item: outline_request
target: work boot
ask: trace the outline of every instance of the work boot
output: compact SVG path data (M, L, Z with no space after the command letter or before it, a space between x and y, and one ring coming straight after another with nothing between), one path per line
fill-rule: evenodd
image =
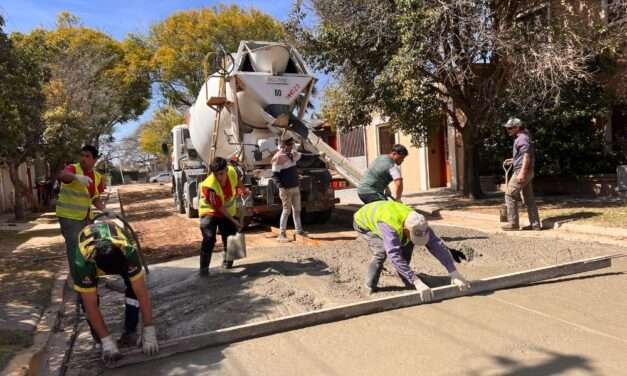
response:
M306 237L310 234L309 233L303 230L298 230L297 232L296 230L296 235L304 237Z
M504 231L516 231L520 230L519 225L516 225L508 223L500 228Z
M232 260L230 261L224 261L222 265L224 269L229 269L233 268L233 262Z
M367 284L364 284L364 286L366 290L367 295L371 295L377 292L377 288L375 285L374 287Z
M285 232L281 232L277 238L277 241L280 242L287 242L289 241L287 237Z
M209 269L207 268L200 268L199 272L199 276L202 277L208 277L209 275Z
M541 231L542 229L542 227L538 225L530 225L522 228L522 230L527 231Z
M203 252L201 252L200 255L200 273L202 276L203 270L208 270L210 262L210 254Z

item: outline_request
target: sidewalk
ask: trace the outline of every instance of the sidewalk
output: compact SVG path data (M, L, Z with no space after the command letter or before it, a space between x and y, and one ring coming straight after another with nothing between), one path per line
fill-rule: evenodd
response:
M0 261L4 261L4 266L0 270L0 280L3 284L0 302L5 303L0 308L0 335L3 329L15 339L6 344L0 343L0 369L3 375L18 376L38 374L46 360L46 350L54 333L58 330L58 323L62 320L65 301L75 296L66 286L67 272L67 264L64 240L61 235L57 217L53 210L45 213L29 213L27 221L15 223L11 215L0 216L0 236L8 236L16 240L0 244ZM117 191L114 187L108 194L107 207L117 213L120 209ZM2 273L11 278L2 279Z
M538 197L537 200L544 229L543 233L577 234L599 238L605 238L612 243L616 241L627 241L627 211L622 200L615 198L580 198L565 196ZM403 202L415 208L432 219L445 224L467 225L494 233L502 233L499 212L499 208L504 203L503 193L490 194L487 198L474 201L468 200L458 193L445 189L437 189L426 192L412 193L403 196ZM340 197L340 205L363 205L357 194L356 189L336 190L336 197ZM521 226L528 225L526 212L523 207L520 212ZM529 231L509 232L516 235L531 235ZM606 216L611 223L593 222L597 218L605 219ZM603 214L604 210L611 210L613 216ZM618 215L625 215L625 221Z

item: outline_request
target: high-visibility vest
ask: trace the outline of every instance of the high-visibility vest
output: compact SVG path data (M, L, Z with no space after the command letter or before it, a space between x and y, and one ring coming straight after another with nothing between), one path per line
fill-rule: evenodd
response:
M99 193L98 188L102 180L102 176L94 170L94 183L95 187L93 197L89 192L88 188L80 183L79 181L75 180L67 184L62 182L56 206L56 216L74 220L81 220L85 219L90 211L93 199L99 197ZM83 171L79 163L74 164L76 175L84 175Z
M208 188L214 191L222 201L223 205L231 216L235 216L237 212L236 203L236 195L239 178L236 170L233 166L229 165L227 167L227 176L230 182L231 190L232 190L230 199L225 202L225 196L221 186L212 172L201 184L200 187L201 193L199 203L199 216L202 217L215 213L217 211L211 205L203 193L204 189L202 188Z
M365 205L358 210L354 215L354 222L361 228L370 231L382 239L382 233L379 227L379 223L384 223L392 228L396 233L403 244L408 242L409 238L405 239L404 232L404 222L413 210L411 207L395 201L376 201Z

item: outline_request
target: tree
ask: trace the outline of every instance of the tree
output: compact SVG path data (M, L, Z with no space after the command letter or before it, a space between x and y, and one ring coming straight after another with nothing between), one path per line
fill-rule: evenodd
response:
M342 114L339 128L370 124L373 113L384 115L393 125L412 135L416 142L424 142L435 119L446 113L450 122L462 135L464 147L463 191L474 198L481 195L478 173L478 159L481 131L504 120L502 111L509 102L526 111L553 107L558 102L562 86L591 79L589 64L599 50L608 46L613 34L601 32L601 28L582 27L576 22L549 23L532 13L528 18L529 3L509 0L402 0L381 2L374 0L310 0L310 4L319 20L313 29L307 26L307 13L302 1L297 2L287 29L299 43L314 67L336 75L343 94L339 99L337 112Z
M161 22L152 26L148 40L153 52L151 63L154 70L154 79L158 84L163 97L171 104L177 107L191 106L205 80L203 69L203 61L206 54L216 50L219 43L228 52L235 52L241 40L281 41L285 37L282 25L270 16L255 9L244 10L235 5L231 6L221 5L217 7L178 12L170 16ZM215 70L210 68L209 75Z
M41 85L43 73L34 56L34 51L15 43L3 32L4 20L0 16L0 140L0 163L5 164L8 168L10 179L14 187L15 204L14 211L16 219L22 219L24 215L24 198L30 199L32 204L32 197L25 183L20 180L18 174L18 169L21 164L35 158L40 150L43 127L41 119L41 109L44 102L44 98L41 92Z
M115 125L135 119L144 112L148 106L151 93L150 69L148 64L150 53L140 38L131 35L123 41L117 41L102 32L80 25L80 19L66 12L59 14L56 29L51 31L37 29L26 35L15 34L21 44L30 46L33 50L37 50L37 56L47 72L47 79L43 88L46 100L43 118L46 126L44 134L45 152L53 170L59 169L64 161L72 160L83 143L90 143L98 146L103 141L109 140Z
M163 160L168 158L162 154L162 143L171 144L171 131L173 127L184 122L184 116L178 112L174 107L166 107L155 112L152 119L140 126L138 139L140 150L158 157Z

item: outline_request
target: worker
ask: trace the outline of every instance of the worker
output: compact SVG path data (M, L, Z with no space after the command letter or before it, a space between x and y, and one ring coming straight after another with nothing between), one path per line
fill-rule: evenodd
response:
M386 193L389 183L394 182L395 189L393 198L400 202L403 191L403 181L401 173L400 166L409 153L406 147L397 143L392 147L392 151L388 154L379 156L373 161L372 165L366 172L357 190L359 198L366 204L375 201L382 200L386 200L388 196Z
M361 237L367 240L370 249L374 254L367 271L365 285L369 293L376 292L379 278L383 268L385 260L389 257L400 278L407 287L413 287L419 292L423 303L432 300L432 291L410 268L411 257L415 246L425 246L432 255L445 267L451 278L451 283L457 286L462 290L468 289L471 285L456 269L452 255L449 249L428 225L425 218L406 205L392 200L386 201L376 201L365 205L354 214L354 227Z
M538 231L542 229L538 211L535 200L532 183L534 176L535 152L533 142L529 133L524 127L522 121L517 118L510 118L504 125L509 135L514 138L513 149L513 158L505 160L505 164L513 166L513 174L511 179L509 180L505 197L505 203L507 207L508 219L508 223L501 228L506 231L516 231L520 229L519 225L518 202L522 196L527 207L528 216L530 224L525 230L533 230Z
M216 241L217 229L219 228L224 249L224 255L223 268L232 268L233 261L227 261L226 256L228 236L236 234L240 230L240 224L235 218L237 211L237 197L239 188L242 195L247 195L247 190L240 178L235 167L223 158L217 157L210 163L210 175L200 184L200 201L199 205L200 229L203 237L200 255L200 276L209 276L209 267L214 246Z
M153 355L159 351L155 326L152 321L152 309L149 294L145 284L142 266L137 250L127 238L122 228L110 220L88 225L81 230L77 237L78 241L73 259L75 264L72 270L75 290L79 293L81 305L86 315L94 340L101 345L103 361L107 364L114 363L122 357L118 346L141 344L144 354ZM97 291L98 277L105 275L118 275L122 277L126 286L125 297L125 309L124 332L116 344L108 330L99 307L99 300ZM140 309L142 317L143 329L138 339L137 330Z
M100 195L104 192L105 186L104 179L94 168L98 158L98 150L93 146L87 145L81 148L79 163L67 165L58 175L61 184L58 198L56 204L56 214L59 219L61 232L65 240L68 263L71 270L75 263L73 259L77 245L78 235L82 228L90 223L92 216L91 205L101 210L105 210L105 204Z
M279 196L282 202L282 211L280 219L280 230L277 240L281 242L287 242L286 232L288 220L291 212L293 219L296 233L300 235L306 235L301 222L301 199L299 177L297 166L297 161L301 158L301 154L293 149L294 143L294 139L290 137L286 137L281 140L279 151L272 157L272 176L274 184L279 187Z

